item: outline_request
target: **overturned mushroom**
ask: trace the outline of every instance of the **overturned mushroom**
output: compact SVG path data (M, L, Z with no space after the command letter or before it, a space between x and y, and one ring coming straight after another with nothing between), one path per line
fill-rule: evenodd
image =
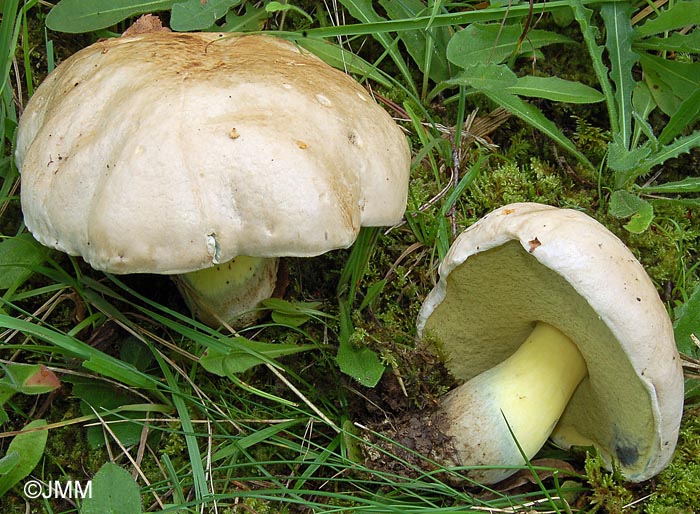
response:
M459 236L440 267L440 281L423 304L418 321L419 335L437 344L454 376L467 382L445 396L435 420L440 430L451 438L454 455L445 457L450 465L478 466L467 474L481 483L491 484L506 478L525 462L520 450L531 459L549 437L561 447L596 446L608 465L616 462L627 479L638 482L654 476L669 463L676 443L683 405L683 377L669 317L648 275L623 243L599 223L580 212L536 204L509 204L487 215Z
M289 42L269 36L236 36L214 33L151 32L100 41L68 58L43 82L25 108L18 130L16 157L22 180L21 200L26 225L40 243L83 258L95 268L114 273L156 273L173 275L197 315L212 326L239 318L274 290L279 256L307 257L352 245L361 226L378 226L396 223L405 211L410 154L405 136L388 114L354 80Z

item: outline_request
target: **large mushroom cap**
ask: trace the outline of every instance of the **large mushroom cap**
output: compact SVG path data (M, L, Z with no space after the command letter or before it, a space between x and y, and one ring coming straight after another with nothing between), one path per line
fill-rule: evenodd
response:
M40 242L73 255L82 255L93 267L115 273L182 273L208 267L236 256L310 256L351 245L361 227L397 223L405 210L410 154L405 136L387 113L353 79L288 42L268 36L234 36L221 34L156 32L100 41L66 59L39 87L23 113L18 132L16 158L22 177L21 199L26 225Z
M628 480L642 481L656 474L670 461L676 442L683 405L683 376L669 317L648 275L626 246L603 226L581 212L536 204L511 204L498 209L467 229L455 242L440 267L440 281L424 303L418 319L418 332L438 344L453 375L466 381L503 361L517 350L538 321L558 328L578 346L589 371L574 393L551 436L559 446L595 445L609 464L615 460Z

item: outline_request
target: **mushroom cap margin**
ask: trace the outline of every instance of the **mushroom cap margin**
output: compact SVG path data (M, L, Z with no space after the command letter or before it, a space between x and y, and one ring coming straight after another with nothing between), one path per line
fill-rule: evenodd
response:
M116 273L182 273L204 268L239 255L267 257L316 255L352 244L361 226L389 225L398 222L405 211L410 154L406 137L385 111L353 79L285 40L267 36L159 32L99 41L68 58L40 85L25 109L19 125L16 154L22 177L22 206L28 228L41 243L73 255L80 255L95 268Z

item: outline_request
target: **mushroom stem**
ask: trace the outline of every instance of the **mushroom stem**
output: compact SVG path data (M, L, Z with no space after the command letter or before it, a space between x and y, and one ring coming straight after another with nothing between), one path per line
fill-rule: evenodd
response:
M587 373L586 363L574 342L557 329L539 321L529 336L514 354L499 364L473 378L447 395L441 404L439 421L442 431L451 437L455 452L454 464L466 466L521 466L525 462L514 438L528 459L533 457L551 434L574 391ZM479 469L469 472L469 476L484 484L491 484L507 478L518 469Z
M242 256L238 256L229 261L212 267L180 275L173 277L186 302L197 318L213 327L222 326L222 321L239 327L253 324L259 317L261 312L253 310L261 301L272 296L276 285L279 259Z

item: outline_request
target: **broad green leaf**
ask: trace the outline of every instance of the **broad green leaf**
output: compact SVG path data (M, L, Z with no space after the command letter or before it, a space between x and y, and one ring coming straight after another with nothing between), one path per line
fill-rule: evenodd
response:
M674 310L674 332L676 344L680 353L696 358L700 357L700 348L698 348L692 339L691 333L700 339L700 285L696 285L688 300L680 306Z
M682 101L675 113L669 119L658 138L659 144L664 145L669 143L680 134L694 125L700 117L700 87L688 97Z
M60 32L75 33L89 32L109 27L131 16L144 13L166 10L171 8L175 0L60 0L51 10L46 18L46 25L49 29Z
M20 461L20 456L18 452L14 451L6 454L0 460L0 475L8 474Z
M687 177L679 181L669 182L656 185L646 185L641 187L640 191L650 194L661 194L665 193L672 194L679 194L696 193L700 192L700 177L696 176L692 177Z
M638 196L628 192L620 190L613 192L610 199L609 211L612 216L623 219L630 218L629 222L623 227L630 232L637 234L644 232L649 226L653 218L653 208L651 204Z
M695 25L700 25L700 4L694 0L681 0L676 2L670 3L671 7L659 11L658 16L649 18L645 23L635 29L635 36L640 37L668 32Z
M225 16L230 9L240 4L242 0L207 0L205 3L200 0L185 0L173 4L171 13L170 26L174 31L191 31L208 29L213 26L216 21Z
M339 367L342 372L350 376L366 387L374 387L379 381L384 373L385 367L381 362L377 354L368 347L356 345L353 341L353 337L355 332L347 305L342 299L339 303L340 313L340 325L339 346L336 358Z
M119 347L119 358L139 371L144 372L154 363L155 358L150 348L135 336L128 336L120 339L118 343Z
M402 31L398 33L408 52L422 73L428 73L430 78L436 82L444 80L450 77L449 64L446 57L446 49L450 39L449 30L445 27L438 27L425 30ZM422 0L379 0L390 19L411 19L426 14L428 8Z
M552 10L551 14L554 21L559 27L567 27L575 20L573 10L568 6Z
M537 29L529 31L521 46L518 46L523 29L518 25L502 25L498 23L485 24L475 23L454 34L447 47L447 56L448 60L460 67L465 68L475 64L500 63L506 60L515 53L519 54L523 53L531 54L533 49L538 49L544 46L557 43L572 43L572 40L564 36L553 32Z
M4 372L4 376L0 379L0 384L4 387L8 387L14 392L32 395L43 394L54 390L60 386L60 381L53 372L41 364L32 364L8 363L1 366Z
M518 79L514 72L504 64L486 64L478 63L468 67L447 82L453 85L463 85L472 87L483 92L490 91L500 91L513 86L517 85Z
M47 426L46 420L39 419L31 422L24 427L22 432L15 436L7 447L6 455L10 455L14 453L18 454L18 460L8 473L0 475L0 496L4 495L10 488L29 475L42 458L48 435L48 430L40 428Z
M143 412L120 412L118 417L108 412L122 406L137 403L138 399L134 396L130 395L108 383L80 377L74 377L69 380L73 382L72 395L81 400L80 408L83 415L90 415L96 413L106 421L124 420L117 423L113 423L110 427L117 439L125 446L130 446L140 443L143 427L141 423L125 421L130 418L139 419L143 417ZM99 448L105 445L103 428L98 425L87 427L87 439L91 448Z
M632 5L628 2L610 2L603 4L600 11L606 28L606 48L610 63L610 75L615 87L615 95L618 118L618 130L621 137L621 141L625 148L629 148L631 139L632 125L632 94L636 83L632 74L632 70L637 61L637 55L632 49L633 32L631 21Z
M540 77L527 75L529 76L518 77L515 85L505 88L510 93L525 96L546 99L561 102L586 104L591 103L596 103L604 100L604 96L599 91L584 84L577 82L561 79L557 77Z
M28 233L24 233L17 236L8 238L0 241L0 289L4 289L13 290L22 285L32 274L32 267L41 265L45 260L48 254L48 249L39 243Z
M245 3L245 14L239 14L234 10L230 10L226 15L225 22L221 27L221 32L252 32L261 30L269 15L264 7L256 7L249 3Z
M125 469L111 462L106 462L93 477L91 495L83 500L81 514L141 514L143 511L139 486Z
M483 93L490 99L524 121L545 134L577 158L580 163L591 169L595 169L593 165L560 130L554 123L550 120L536 107L524 101L517 96L504 91L492 90L484 90Z
M394 87L391 80L384 75L379 69L357 55L333 43L328 42L321 39L311 38L300 38L294 42L320 58L328 64L336 68L359 76L363 78L368 78L388 88Z
M700 63L696 63L674 61L649 54L643 52L640 56L640 63L644 73L644 77L657 104L664 113L671 116L676 112L683 101L688 98L700 88Z
M221 376L229 376L243 372L252 367L285 356L291 355L305 351L316 349L317 345L309 344L305 345L257 342L241 337L237 337L231 340L237 342L236 347L223 351L208 349L200 359L202 366L209 372Z

